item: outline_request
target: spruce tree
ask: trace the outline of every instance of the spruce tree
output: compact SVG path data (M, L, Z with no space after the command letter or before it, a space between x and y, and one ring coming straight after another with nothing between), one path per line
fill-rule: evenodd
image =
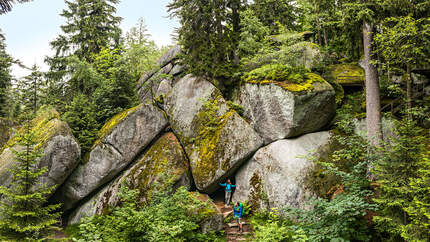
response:
M56 211L60 206L60 204L52 205L46 205L48 195L53 191L54 187L48 187L40 181L40 176L47 172L47 167L39 168L39 161L43 151L37 145L35 132L31 131L28 122L24 127L25 132L18 137L18 146L24 147L22 151L13 151L15 155L15 163L10 170L12 176L11 185L7 187L0 186L0 197L2 198L0 202L0 238L10 240L34 240L42 238L52 231L53 225L58 221L60 214Z
M120 42L121 30L119 26L122 18L115 16L116 10L115 6L120 0L101 0L97 1L89 0L77 0L75 1L66 1L67 7L60 15L66 18L66 24L61 26L63 32L53 41L50 44L55 52L55 56L46 58L46 62L50 67L47 77L49 80L50 88L59 98L64 100L65 103L69 103L73 97L73 92L85 93L89 96L93 90L89 86L94 83L73 83L74 80L69 80L65 77L73 71L69 64L73 60L73 56L82 62L92 63L93 59L93 55L97 54L104 48L115 48L119 46Z
M0 117L4 117L7 115L6 104L8 97L8 90L11 84L11 81L12 77L10 73L11 73L12 58L6 53L6 50L5 39L0 30Z
M24 108L24 112L30 112L36 114L38 109L41 105L41 99L42 91L44 84L43 73L39 69L38 65L33 65L30 70L32 72L21 80L19 80L17 85L20 95L20 101Z
M240 10L242 5L240 0L216 0L212 1L200 0L174 0L168 6L171 17L178 17L181 26L178 30L179 42L183 47L184 52L182 56L182 61L188 65L190 72L198 76L203 76L212 79L218 79L213 83L225 92L228 87L234 84L232 78L237 71L238 64L237 49L240 32L239 28L240 24Z
M374 217L374 221L378 230L384 234L384 237L389 239L389 241L398 241L405 237L403 233L410 222L410 217L406 209L410 207L414 197L414 193L409 184L411 179L417 179L420 166L425 149L425 142L426 138L422 135L422 129L418 127L416 122L410 118L406 117L396 125L395 136L391 142L393 143L380 152L380 158L377 162L374 170L379 188L377 194L379 195L374 200L379 206L378 216Z

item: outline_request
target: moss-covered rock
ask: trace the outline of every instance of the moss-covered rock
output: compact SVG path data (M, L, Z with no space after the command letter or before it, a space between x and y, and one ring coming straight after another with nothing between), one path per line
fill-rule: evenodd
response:
M238 115L236 111L229 107L218 89L208 81L191 75L187 75L176 83L165 99L165 109L169 119L172 128L184 146L190 160L191 167L194 180L198 189L209 194L218 188L217 183L233 173L242 162L253 154L263 143L261 138L243 118Z
M64 185L55 196L56 201L63 203L65 209L70 209L79 201L101 186L109 182L120 172L135 159L136 155L140 153L146 146L150 144L167 125L167 121L162 111L150 104L143 104L125 111L117 115L107 122L101 130L98 139L95 143L83 164L80 164L78 167L67 180Z
M149 150L139 157L134 164L87 202L75 210L72 214L69 221L70 224L78 223L82 217L96 214L100 214L114 206L118 203L118 195L120 188L125 182L133 189L138 189L140 193L139 195L141 202L146 202L150 200L153 192L163 190L171 186L175 189L181 186L191 188L191 176L188 162L184 152L179 142L176 138L173 133L167 133L157 140L149 149Z
M364 85L365 78L365 74L364 69L359 66L358 64L348 63L342 63L344 64L340 64L334 65L329 68L330 70L329 77L338 83L343 86L359 86Z
M39 167L47 167L49 171L41 176L41 181L48 186L60 186L71 173L79 163L80 151L80 146L72 134L71 130L67 124L59 119L59 115L56 110L48 106L44 106L38 111L36 118L30 122L30 131L35 134L36 147L43 149L43 155L40 160ZM11 183L11 175L8 170L13 165L15 157L13 150L20 151L24 149L18 143L21 136L25 131L22 127L7 143L3 148L0 157L0 185L7 186Z
M313 195L312 191L307 186L305 179L313 166L312 156L318 159L321 155L325 155L330 141L330 133L326 131L315 133L307 134L294 139L281 140L264 147L257 151L250 161L240 168L236 175L236 190L233 196L233 201L247 201L254 209L263 208L279 208L289 206L300 208L307 208L305 201L308 197Z
M335 92L332 86L318 75L310 73L307 73L308 79L305 83L294 84L296 83L265 81L246 82L241 86L235 101L244 108L243 114L260 136L264 138L265 144L278 140L318 131L329 123L334 116L336 107L335 102Z

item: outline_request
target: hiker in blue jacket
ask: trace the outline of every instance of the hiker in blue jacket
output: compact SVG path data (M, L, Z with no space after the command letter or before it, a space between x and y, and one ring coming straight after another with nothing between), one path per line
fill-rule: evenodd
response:
M242 226L241 220L243 213L243 205L238 202L236 202L233 208L233 217L236 221L238 224L239 229L238 231L242 233L243 231L243 224Z
M225 187L225 205L226 207L230 204L232 191L232 188L237 187L234 185L232 185L230 179L228 179L226 183L220 183L219 182L220 186Z

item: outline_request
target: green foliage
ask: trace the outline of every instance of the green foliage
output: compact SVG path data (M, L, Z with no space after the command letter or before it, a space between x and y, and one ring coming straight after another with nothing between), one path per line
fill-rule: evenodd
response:
M75 241L182 241L217 241L217 237L213 234L203 234L198 231L200 222L212 213L210 205L197 199L199 195L190 193L183 187L179 188L175 193L171 194L167 192L154 194L153 200L146 206L139 204L137 197L139 191L135 190L128 190L125 186L121 186L121 205L114 208L109 214L85 218L79 226L79 232L73 236Z
M12 58L6 53L6 49L5 40L0 30L0 117L5 117L7 114L7 105L6 107L8 96L8 89L10 86L12 77L10 68L12 64Z
M391 241L395 241L401 238L414 240L422 238L428 238L428 233L423 231L420 222L419 218L412 223L409 217L408 210L416 218L425 216L425 210L420 214L415 214L413 209L407 210L415 206L414 198L419 199L423 198L422 194L420 190L413 181L426 180L425 173L419 173L421 169L426 169L426 162L424 158L426 147L426 138L422 133L422 129L417 126L415 121L410 118L404 118L401 122L397 122L395 132L395 137L380 152L380 156L375 166L374 172L377 178L377 183L379 187L378 197L373 200L381 206L377 216L374 218L377 228L385 237Z
M272 210L270 211L261 211L255 214L251 219L251 223L254 230L254 234L256 241L273 242L302 241L309 241L303 230L295 230L292 228L293 222L287 219L283 216L279 214L278 210Z
M97 134L98 127L98 123L96 121L96 115L95 110L96 108L93 103L90 102L86 96L82 94L78 94L66 108L66 111L62 117L69 125L71 127L73 135L77 138L81 146L81 154L84 155L88 152L96 138Z
M263 42L258 52L253 55L241 57L241 61L244 66L245 70L251 70L262 66L266 64L279 64L288 65L294 67L305 67L312 68L317 62L321 60L321 55L319 46L304 39L304 33L300 33L288 30L283 25L279 25L279 34L273 36Z
M93 57L94 61L93 65L98 73L103 77L93 94L93 101L95 105L97 114L97 119L98 123L103 124L111 117L120 112L137 104L137 95L134 88L134 79L129 69L130 65L121 58L121 49L116 49L112 50L104 49L101 52Z
M298 84L304 82L305 78L306 78L306 74L310 72L309 70L303 67L292 67L287 65L277 64L269 64L253 70L247 73L243 77L245 81L262 81L266 80L283 82L286 81L290 83L296 83Z
M19 99L17 100L22 107L21 108L22 115L26 115L26 113L31 113L35 114L41 105L41 101L43 98L44 84L43 73L40 71L38 66L33 65L31 69L31 73L22 79L18 81L17 86L17 90L16 90L19 94Z
M258 18L255 13L251 8L247 8L247 9L241 12L240 15L241 20L240 25L241 29L240 36L240 40L238 46L239 56L242 58L254 55L259 52L262 48L266 48L269 43L269 39L268 39L270 32L270 28L264 25Z
M338 129L344 133L349 135L353 133L355 128L354 121L357 118L362 118L365 114L365 106L364 108L365 101L365 97L364 93L360 91L360 92L353 93L345 96L343 105L336 110L336 115L334 119L334 122Z
M255 14L264 25L270 28L271 34L275 34L279 33L278 24L279 23L291 30L295 29L295 21L296 17L294 13L297 12L297 6L294 1L290 0L254 0L254 2L251 6L251 8Z
M428 61L427 59L430 54L430 48L428 47L430 44L430 19L417 19L417 20L410 16L404 17L392 17L385 19L382 25L381 33L377 35L375 39L378 47L378 51L384 58L384 62L389 63L393 65L397 64L414 65L424 61Z
M54 205L45 205L47 196L52 193L55 187L47 187L39 178L49 170L45 167L39 168L39 161L44 152L38 147L37 149L35 133L30 130L28 122L24 128L27 131L19 137L18 145L24 148L22 151L14 150L15 162L10 170L12 177L11 183L9 187L0 186L0 212L1 216L0 225L0 239L24 241L33 241L41 238L47 234L52 230L54 224L58 221L60 214L54 211L59 210L60 204Z
M237 72L238 65L237 48L239 37L240 17L239 12L241 5L241 0L216 0L212 1L198 0L174 0L168 6L171 17L177 17L181 25L177 31L179 43L183 48L183 53L180 57L182 62L186 64L190 72L198 76L209 77L209 79L216 79L220 82L215 83L221 91L226 92L226 88L235 84L231 77Z

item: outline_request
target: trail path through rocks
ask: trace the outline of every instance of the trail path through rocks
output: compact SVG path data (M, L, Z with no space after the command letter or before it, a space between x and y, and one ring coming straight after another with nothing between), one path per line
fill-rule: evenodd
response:
M251 225L249 224L247 220L242 218L243 228L243 232L241 233L237 230L239 229L237 223L232 219L230 223L224 223L224 229L226 237L226 242L247 241L252 241L253 232L252 229ZM215 203L219 210L222 212L224 219L230 216L233 216L233 210L231 206L227 207L226 208L223 201L215 201Z

